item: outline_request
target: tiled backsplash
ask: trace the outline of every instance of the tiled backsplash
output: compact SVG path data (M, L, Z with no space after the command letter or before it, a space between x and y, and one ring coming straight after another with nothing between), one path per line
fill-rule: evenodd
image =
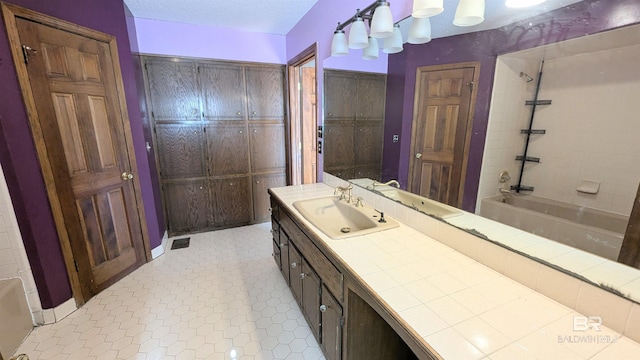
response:
M387 214L426 235L526 286L564 305L585 315L602 317L606 326L640 343L640 304L619 296L548 266L468 233L436 219L420 213L362 188L354 186L352 195L361 197L368 203L383 211ZM346 186L348 182L324 172L323 182L331 187Z
M0 279L17 278L21 279L32 315L35 324L44 324L44 317L42 307L37 290L31 269L20 233L5 179L4 174L0 167Z

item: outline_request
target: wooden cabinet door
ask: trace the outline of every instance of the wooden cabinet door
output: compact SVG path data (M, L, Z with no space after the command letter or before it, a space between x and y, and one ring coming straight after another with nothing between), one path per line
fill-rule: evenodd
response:
M357 88L355 75L343 72L325 71L325 82L324 86L325 92L325 120L351 120L355 119L356 113L356 94Z
M356 116L358 120L373 120L382 121L385 115L386 87L386 75L364 74L359 74L357 81L357 89Z
M352 123L333 122L333 123L325 125L325 130L324 135L325 139L324 164L325 168L342 167L353 167L355 159L354 148L354 127Z
M321 345L328 360L338 360L341 358L342 346L342 321L343 313L342 308L338 302L324 285L322 286L321 305Z
M250 137L251 159L251 169L252 173L274 171L280 171L284 172L286 168L285 147L284 124L256 124L254 123L249 125Z
M354 165L380 165L382 162L382 148L383 140L382 136L383 130L382 125L374 122L375 123L359 124L356 129L354 138L355 148L355 158Z
M291 261L289 248L291 247L291 243L287 234L280 228L280 243L279 243L281 251L281 262L282 264L281 271L286 283L290 286L290 281Z
M206 166L205 164L206 152L203 129L201 125L169 124L157 124L155 128L156 132L156 138L158 149L158 160L160 164L161 175L163 179L172 179L202 177L206 176Z
M223 226L245 224L251 222L252 213L251 192L248 177L234 177L211 180L210 187L213 194L214 204L213 217L213 221L216 226Z
M173 233L180 232L188 232L208 227L209 226L210 202L209 191L206 180L201 179L199 180L178 180L168 181L164 183L164 188L168 219L169 231Z
M206 126L209 174L213 176L219 176L245 174L249 172L248 142L247 129L245 124L230 125L215 124Z
M195 62L187 60L166 59L162 58L155 58L146 60L145 67L147 72L148 86L150 95L152 114L155 121L180 120L200 120L201 116L197 75L197 67Z
M249 120L270 120L283 121L285 116L284 105L285 94L284 89L284 68L280 66L276 67L256 66L246 66L245 70L247 93L247 104Z
M254 219L256 223L268 221L270 216L269 207L270 209L270 200L268 192L268 188L286 186L286 176L283 172L278 174L262 175L254 176L252 184L253 188Z
M224 64L201 63L199 76L203 105L203 116L205 120L242 120L246 118L245 86L244 74L242 65Z
M296 247L293 241L289 238L289 272L290 286L294 297L297 301L298 304L303 304L302 299L302 287L303 283L301 277L302 272L303 274L302 263L302 257L299 251Z
M272 241L273 245L273 249L272 256L273 257L275 262L279 269L283 268L282 267L281 258L281 250L278 243L274 240Z
M316 339L320 339L320 301L321 281L317 273L313 270L304 257L302 259L302 309L309 322L310 328L315 335Z

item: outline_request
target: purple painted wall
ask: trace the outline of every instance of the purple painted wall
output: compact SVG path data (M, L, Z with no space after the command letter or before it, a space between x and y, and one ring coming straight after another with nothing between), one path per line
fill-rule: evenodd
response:
M0 161L4 170L22 236L43 307L52 308L69 299L72 295L54 223L20 91L7 39L4 22L2 21L0 39L0 91L2 98L0 105ZM134 149L138 164L137 174L141 184L147 223L149 228L151 247L160 245L162 235L158 231L162 222L155 210L150 170L145 147L145 139L141 122L133 64L126 24L124 6L122 0L87 1L83 0L10 0L8 2L113 35L117 38L118 50L134 144Z
M249 32L217 27L186 24L136 18L135 25L137 36L137 52L143 54L150 54L180 56L227 60L282 64L286 64L285 36L272 34Z
M408 179L410 144L416 70L420 66L447 64L474 61L481 63L476 106L474 116L463 204L465 210L474 212L488 120L489 106L496 61L498 55L531 48L600 32L640 22L640 2L636 0L586 0L572 5L497 29L437 39L425 45L407 45L402 53L389 56L385 134L401 134L401 142L395 144L390 141L390 137L385 137L383 164L383 178L398 178L401 184L406 187Z

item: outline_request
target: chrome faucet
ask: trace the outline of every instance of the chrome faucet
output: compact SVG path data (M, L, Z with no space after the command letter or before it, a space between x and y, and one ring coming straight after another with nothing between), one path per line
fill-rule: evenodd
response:
M374 190L376 186L380 186L385 185L394 186L399 189L400 187L400 185L398 181L393 179L385 183L381 183L374 180L372 186Z
M350 184L349 185L345 187L341 186L336 187L335 192L334 190L334 195L337 195L338 192L340 192L340 200L345 200L346 198L346 202L349 203L351 202L351 191L354 185Z

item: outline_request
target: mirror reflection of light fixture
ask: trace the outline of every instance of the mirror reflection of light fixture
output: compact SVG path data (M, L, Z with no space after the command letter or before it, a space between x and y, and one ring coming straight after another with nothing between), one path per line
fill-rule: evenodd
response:
M362 17L357 15L349 30L348 43L348 47L352 49L362 49L368 47L368 39L367 30L364 21Z
M485 0L460 0L454 17L453 24L457 26L472 26L477 25L483 22L484 20Z
M394 29L394 24L392 14L390 8L389 3L385 1L378 1L374 9L373 15L370 26L370 36L376 38L385 38L393 35Z
M393 30L393 35L384 39L383 48L383 52L388 54L392 54L400 52L403 50L403 41L402 34L400 30L399 24L395 24Z
M443 0L414 0L413 5L412 18L423 18L432 16L440 14L444 11Z
M533 6L540 4L546 1L547 0L506 0L505 5L506 6L512 8L521 8Z
M428 43L431 39L431 28L430 19L427 17L423 18L413 18L409 31L408 38L407 42L413 44L423 44Z
M368 46L363 51L362 59L367 60L373 60L378 59L379 55L379 47L377 39L375 38L370 37Z
M344 30L336 30L333 37L332 41L331 50L331 55L336 57L340 56L344 56L348 54L348 48L347 39Z

